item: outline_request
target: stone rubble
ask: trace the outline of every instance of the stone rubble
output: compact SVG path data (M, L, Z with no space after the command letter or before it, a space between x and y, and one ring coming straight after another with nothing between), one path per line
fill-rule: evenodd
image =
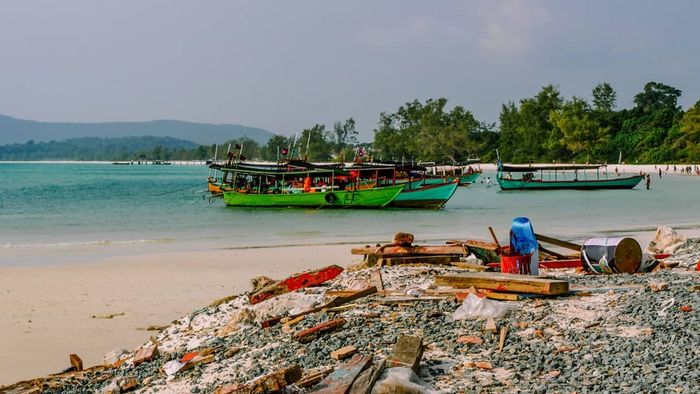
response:
M376 294L353 301L354 306L335 313L314 312L287 329L282 324L266 329L260 328L260 322L284 312L294 313L321 304L327 290L361 289L369 286L371 269L347 270L326 285L302 289L251 306L245 294L219 304L197 310L173 323L153 337L158 346L159 356L135 366L133 360L135 352L112 351L104 359L121 365L108 371L108 379L91 378L90 373L60 388L45 387L45 393L119 393L121 382L135 377L138 393L210 393L225 385L247 382L281 368L297 365L306 370L343 364L332 357L333 351L352 345L358 354L372 354L376 360L386 360L400 335L421 336L425 347L418 376L407 376L404 383L419 392L457 393L644 392L694 393L700 385L700 291L695 290L700 282L700 272L694 271L700 252L700 238L684 242L667 261L678 262L680 267L641 274L583 275L572 269L548 270L542 274L569 281L574 294L560 297L541 297L507 302L510 310L504 317L495 319L498 328L507 327L503 350L499 352L499 334L484 333L484 321L475 319L455 320L451 317L461 303L449 298L383 305L376 301L382 295ZM380 268L385 288L393 292L408 291L420 298L431 288L435 275L464 272L456 268L437 266L394 266ZM347 320L341 328L321 335L309 343L301 343L293 338L294 333L336 318ZM193 367L166 374L163 368L194 350L214 355ZM286 392L299 393L312 391L291 385Z

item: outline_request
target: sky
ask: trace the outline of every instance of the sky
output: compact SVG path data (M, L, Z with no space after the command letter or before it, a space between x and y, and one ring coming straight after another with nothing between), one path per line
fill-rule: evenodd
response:
M65 0L59 1L5 0L0 3L0 114L40 121L129 121L172 119L211 123L233 123L264 128L287 136L318 123L328 124L354 116L363 141L370 141L381 112L392 112L408 100L447 97L449 105L462 105L483 122L497 122L501 104L535 95L543 85L556 84L564 96L588 97L595 84L607 81L618 91L618 107L632 107L632 99L648 81L657 81L682 89L681 105L686 109L700 99L700 1L526 1L510 0L460 1L364 0L344 1L287 1Z

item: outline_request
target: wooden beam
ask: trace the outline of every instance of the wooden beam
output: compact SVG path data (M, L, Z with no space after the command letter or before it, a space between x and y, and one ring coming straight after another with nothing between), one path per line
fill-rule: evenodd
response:
M411 256L389 257L383 257L378 260L377 264L381 266L390 266L404 264L425 264L448 265L454 261L459 261L459 256L441 256Z
M539 251L544 253L545 254L556 257L557 259L564 260L569 259L572 257L570 256L564 255L554 251L548 249L543 247L540 243L538 243L538 247Z
M420 246L393 246L372 247L352 248L351 253L355 255L368 255L389 256L431 255L465 255L465 249L460 245L442 245Z
M580 252L583 246L577 244L565 241L550 237L539 234L535 234L537 240L543 242L551 244Z
M294 339L295 339L302 343L307 343L312 341L317 338L321 335L328 332L332 331L344 325L347 321L343 318L340 318L328 321L319 324L315 326L298 332L293 335Z
M523 275L505 274L479 273L465 273L461 274L437 276L434 283L439 286L448 286L456 288L468 288L473 287L480 289L495 290L501 292L509 292L533 294L538 294L555 295L568 293L569 289L569 285L567 281L547 279Z
M384 290L384 285L382 276L381 272L381 268L377 268L370 271L370 282L371 286L376 287L377 291L381 291L380 292Z

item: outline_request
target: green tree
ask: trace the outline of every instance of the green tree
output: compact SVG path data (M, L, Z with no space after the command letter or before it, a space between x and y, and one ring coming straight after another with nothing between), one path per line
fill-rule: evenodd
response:
M592 92L593 99L593 103L595 110L602 112L612 112L616 106L616 93L612 86L606 82L601 84L596 85Z
M326 129L325 125L317 124L311 128L305 129L302 132L297 145L299 149L293 152L298 152L298 158L304 158L309 161L326 161L331 160L334 144L330 137L330 133Z
M573 153L574 157L579 157L583 159L590 159L594 151L605 145L608 141L608 129L602 127L592 114L592 109L585 100L574 97L571 101L567 101L560 109L550 113L550 121L561 131L561 144Z
M356 125L355 121L352 117L342 122L335 122L333 128L333 132L335 147L335 153L337 158L342 161L348 159L353 146L359 143L358 137L359 133L356 129Z

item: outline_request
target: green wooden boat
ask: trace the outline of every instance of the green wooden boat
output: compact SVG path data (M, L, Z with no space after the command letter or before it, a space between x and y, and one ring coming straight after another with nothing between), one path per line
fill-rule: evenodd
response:
M475 183L481 174L480 170L479 172L475 172L468 174L463 174L459 176L459 184L463 186L470 184Z
M388 205L392 207L409 208L424 208L441 209L454 194L459 185L456 180L450 183L445 183L425 186L415 189L405 189Z
M240 191L224 191L224 203L229 206L250 207L293 207L316 208L383 208L399 195L405 186L403 185L355 190L342 190L305 192L299 189L282 190L278 193L247 193Z
M367 188L360 187L359 179L352 178L348 172L337 168L322 168L308 163L278 164L248 163L238 162L227 167L219 166L211 166L222 172L222 181L231 187L222 188L225 205L229 206L246 207L292 207L315 208L381 208L387 205L404 189L404 185Z
M560 190L564 189L585 190L618 189L632 189L644 179L645 175L638 175L627 177L613 177L601 176L600 169L606 165L571 164L567 165L506 165L499 162L497 176L497 180L502 190ZM595 170L593 174L585 172Z

